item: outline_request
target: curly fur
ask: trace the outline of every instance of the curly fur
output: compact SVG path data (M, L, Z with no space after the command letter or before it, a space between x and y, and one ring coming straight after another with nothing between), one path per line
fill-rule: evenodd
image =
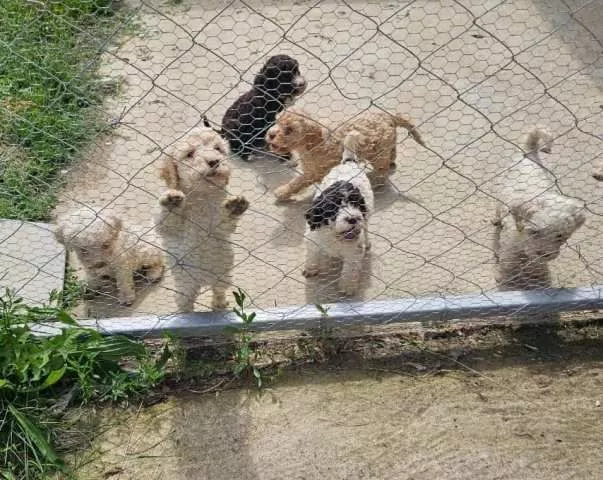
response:
M547 153L552 152L552 137L544 128L535 128L528 136L526 147L527 153L505 174L499 197L508 208L515 221L517 230L523 235L523 250L531 259L546 255L548 260L554 259L559 255L561 247L585 221L584 206L582 202L561 193L556 184L556 179L543 165L539 156L540 151Z
M524 232L518 230L515 222L507 209L499 206L494 222L493 248L495 259L495 279L499 290L522 290L546 288L551 287L551 279L549 263L555 257L551 253L541 252L535 252L531 249L526 249L526 236Z
M277 114L283 110L287 104L291 103L295 97L301 95L306 87L306 81L300 74L298 62L294 59L286 55L277 55L270 58L255 77L252 89L240 96L226 112L222 120L221 133L228 141L232 152L247 160L251 153L265 149L265 135L267 131L275 122Z
M58 241L75 252L85 271L88 286L93 289L100 284L103 277L109 277L116 280L120 304L131 305L135 299L134 274L139 271L150 281L158 281L163 273L164 265L162 252L158 247L123 229L122 219L109 213L99 213L88 208L83 208L67 213L58 219L54 234Z
M248 207L248 201L242 197L229 197L225 189L229 183L231 172L227 164L228 146L221 136L209 128L197 127L185 138L179 142L165 155L161 175L168 188L159 198L160 211L155 220L169 257L174 265L172 271L177 293L177 311L190 313L194 308L194 303L203 285L212 286L212 308L217 309L227 308L226 289L229 285L234 261L234 254L230 238L236 227L239 218Z
M292 196L313 184L320 182L331 169L340 162L343 151L342 140L350 131L357 131L362 136L358 148L358 155L371 165L374 171L372 177L375 184L382 184L387 178L391 168L395 166L397 133L397 128L402 127L408 130L410 134L419 144L424 145L423 140L411 120L403 116L390 114L383 112L370 112L364 113L345 125L329 129L314 121L303 111L296 109L288 109L279 117L277 123L267 132L267 140L270 150L277 154L282 155L293 153L301 164L303 173L275 190L276 198L281 201L289 200Z
M315 195L310 208L305 215L307 225L306 234L307 251L305 268L303 274L307 277L317 275L325 264L325 258L341 258L343 262L339 283L339 290L346 295L353 295L357 292L360 278L361 262L370 246L368 235L368 223L374 207L373 192L364 165L360 164L355 153L362 141L361 136L355 131L345 137L345 146L340 163L332 169L324 179Z

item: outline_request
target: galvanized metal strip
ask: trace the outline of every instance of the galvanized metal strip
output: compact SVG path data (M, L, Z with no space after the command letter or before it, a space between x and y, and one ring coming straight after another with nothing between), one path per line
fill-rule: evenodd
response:
M315 328L326 324L341 326L364 325L380 325L405 322L421 322L450 321L498 316L511 316L582 310L603 309L603 285L570 289L556 289L484 293L455 296L425 297L391 300L328 304L321 307L327 312L326 317L315 305L259 310L253 323L253 331L267 331ZM80 321L81 326L93 327L107 335L120 334L148 338L160 337L167 333L182 337L209 336L224 333L225 327L240 327L243 323L233 312L200 312L198 313L112 318ZM46 326L40 330L40 334L53 334L53 327Z

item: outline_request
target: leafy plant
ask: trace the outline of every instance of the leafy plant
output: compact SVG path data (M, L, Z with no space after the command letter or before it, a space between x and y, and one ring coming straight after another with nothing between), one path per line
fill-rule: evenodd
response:
M84 404L91 401L123 401L145 392L163 380L165 365L170 355L169 348L165 348L160 358L153 359L143 344L123 336L104 337L95 330L80 327L61 305L58 296L45 307L30 307L8 291L0 299L0 427L0 454L4 459L0 475L9 478L37 478L51 470L67 471L55 448L59 418L50 412L63 410L67 405L59 406L66 397L69 404ZM48 328L55 329L49 335ZM131 368L125 368L128 361Z
M236 305L233 309L234 313L243 321L243 327L227 327L227 331L235 336L237 343L234 354L234 362L232 370L237 377L249 377L253 378L258 388L262 389L264 382L262 372L255 364L258 357L258 353L253 343L253 336L251 330L251 326L256 316L256 312L248 313L245 310L245 305L246 295L239 287L238 291L233 291Z

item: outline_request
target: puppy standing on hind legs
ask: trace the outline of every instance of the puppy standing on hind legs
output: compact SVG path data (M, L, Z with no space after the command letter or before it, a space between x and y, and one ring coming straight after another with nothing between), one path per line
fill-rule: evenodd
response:
M494 221L493 249L495 260L495 279L498 289L502 291L525 290L548 288L552 287L550 271L548 263L554 258L549 254L537 254L525 248L525 235L517 229L516 223L505 207L499 206Z
M230 284L231 271L234 264L234 254L230 237L235 230L240 216L245 212L249 204L244 197L229 197L225 189L229 183L231 172L227 164L228 147L224 139L210 128L196 128L165 157L161 175L169 188L159 198L160 213L155 220L168 255L174 264L172 272L177 293L176 304L178 312L189 312L194 310L194 303L203 285L210 285L212 292L211 306L214 310L227 308L226 290Z
M344 149L340 164L334 167L323 180L305 216L307 224L306 235L306 244L307 248L305 268L302 275L309 277L319 274L330 258L339 258L343 262L339 280L339 290L343 295L352 296L358 292L363 259L370 246L368 235L368 222L374 208L374 198L372 188L364 167L359 162L356 152L362 136L356 131L348 133L344 141Z
M497 282L503 290L545 288L551 286L548 263L558 257L562 246L585 223L584 206L583 202L565 195L557 188L556 179L542 164L539 152L552 153L552 137L544 128L535 128L528 136L526 147L527 153L505 175L500 193L501 199L509 209L498 208L495 224L494 250L497 258Z

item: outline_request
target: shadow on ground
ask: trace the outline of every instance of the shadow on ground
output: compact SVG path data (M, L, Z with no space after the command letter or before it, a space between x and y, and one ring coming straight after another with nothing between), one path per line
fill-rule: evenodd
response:
M595 453L600 446L603 349L600 338L600 324L543 328L463 329L447 334L376 333L339 339L325 334L269 341L257 346L266 354L286 353L290 347L307 353L290 362L276 382L262 393L241 387L224 390L224 378L211 386L190 378L165 387L166 401L157 405L125 412L108 409L98 415L106 429L87 453L76 456L81 478L258 479L386 479L528 479L596 478L600 465ZM197 361L210 350L215 358L218 348L190 350Z

